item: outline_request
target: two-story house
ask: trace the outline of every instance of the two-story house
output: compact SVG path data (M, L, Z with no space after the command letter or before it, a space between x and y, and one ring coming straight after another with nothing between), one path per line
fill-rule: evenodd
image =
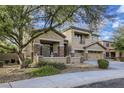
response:
M33 44L29 44L24 51L25 55L25 56L29 57L33 55L36 55L46 57L64 57L70 55L73 57L79 57L83 56L87 59L89 60L93 60L100 59L104 57L103 54L105 50L105 48L102 44L98 43L99 39L99 35L96 33L91 33L91 31L86 29L83 29L71 26L72 27L70 27L64 31L62 33L53 29L53 30L46 32L37 38L33 41Z
M85 57L89 60L100 59L104 57L103 55L106 48L101 44L99 42L99 35L95 32L91 33L91 31L86 29L83 29L71 26L72 27L70 27L63 32L63 33L66 37L66 40L68 40L68 45L70 48L70 52L72 56L77 56L75 57L83 56L87 56Z

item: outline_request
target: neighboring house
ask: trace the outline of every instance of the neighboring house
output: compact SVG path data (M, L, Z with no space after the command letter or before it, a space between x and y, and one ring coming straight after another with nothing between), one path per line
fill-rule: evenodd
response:
M112 46L113 42L111 41L104 40L99 42L102 44L105 48L106 46L106 50L104 56L106 57L104 58L114 59L112 58L124 57L124 53L118 51Z
M99 35L95 32L91 34L91 31L86 29L83 29L71 26L72 27L70 27L63 32L63 33L66 37L66 40L68 40L68 45L70 48L70 52L72 56L81 57L79 56L84 56L89 60L94 60L104 58L104 55L103 54L106 48L102 45L99 43L98 44L99 39Z

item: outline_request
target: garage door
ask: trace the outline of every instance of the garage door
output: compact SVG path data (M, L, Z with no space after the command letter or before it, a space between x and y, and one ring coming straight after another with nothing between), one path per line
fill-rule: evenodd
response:
M88 60L93 60L102 59L103 57L103 53L101 52L90 52L92 51L88 52Z

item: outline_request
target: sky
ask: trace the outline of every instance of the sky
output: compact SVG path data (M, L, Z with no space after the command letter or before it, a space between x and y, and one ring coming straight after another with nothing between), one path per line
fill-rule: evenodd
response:
M105 13L105 14L110 15L117 15L111 19L113 20L107 19L109 18L104 18L104 20L103 20L101 25L100 23L99 35L100 33L100 38L103 40L111 40L111 39L113 35L113 34L118 27L124 24L124 5L120 6L121 5L109 5L107 8L106 12ZM86 28L87 30L88 26L84 23L81 24L80 22L78 23L70 24L71 27L72 25L73 27L73 25L77 27L84 28ZM39 26L38 25L37 23L37 27L39 27L42 28L41 27L42 23L44 26L44 23L39 21L38 23L39 23ZM68 23L67 22L68 25L66 25L64 26L66 27L62 27L62 29L67 27L69 26L70 25Z
M111 40L112 37L114 32L119 26L123 25L124 21L124 6L120 6L114 5L112 6L108 6L106 13L112 15L116 15L116 17L114 17L114 20L110 20L106 19L103 20L103 24L100 30L100 36L102 40Z

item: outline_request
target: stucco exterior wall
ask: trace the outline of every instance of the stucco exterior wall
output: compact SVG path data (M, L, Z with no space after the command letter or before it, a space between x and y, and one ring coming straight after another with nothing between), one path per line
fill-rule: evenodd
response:
M39 57L39 59L41 62L44 61L52 62L61 63L67 64L67 57ZM72 64L80 64L80 57L71 57L70 62Z
M99 51L103 51L106 50L97 44L94 45L90 46L86 49L89 50Z
M65 39L69 41L69 44L73 43L72 42L72 38L73 30L71 29L72 30L68 30L62 33L67 37Z
M59 43L63 45L64 41L64 38L60 36L54 32L53 31L49 31L45 33L40 36L34 40L34 43L40 43L40 40L45 40L52 41L56 41L61 42Z
M55 53L58 52L58 46L64 46L64 42L65 38L59 35L53 31L49 31L45 33L44 33L35 39L33 43L33 50L32 47L31 42L24 50L24 52L26 57L30 57L32 52L36 52L35 49L35 45L39 45L40 48L42 42L39 40L44 40L50 42L50 41L55 42L57 42L57 44L53 44L53 50ZM40 52L40 49L37 51L39 55Z
M85 46L98 41L95 37L95 39L93 39L91 33L84 31L82 31L74 29L70 29L62 33L67 37L65 38L69 41L69 45L72 47L72 51L79 50L84 50L83 47L84 46ZM89 34L89 36L85 37L85 44L80 44L80 40L77 38L76 38L74 34L76 32L78 32L84 34Z

